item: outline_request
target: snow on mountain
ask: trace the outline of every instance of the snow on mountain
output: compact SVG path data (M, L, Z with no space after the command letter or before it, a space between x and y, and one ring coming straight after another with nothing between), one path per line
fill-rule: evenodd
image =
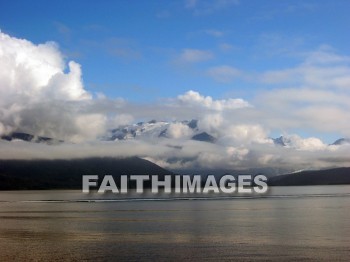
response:
M120 127L110 130L107 135L101 138L101 140L106 141L113 141L135 139L143 139L170 138L177 138L177 133L186 134L190 136L189 138L196 140L210 142L212 142L216 139L212 136L204 132L199 132L197 125L198 120L184 121L174 121L172 122L152 120L148 122L140 122L136 124L120 126ZM179 128L183 130L175 130L174 132L174 127Z
M140 137L155 138L159 137L169 126L170 123L163 121L158 122L154 120L147 122L140 122L136 124L128 125L119 127L110 131L110 133L105 137L105 140L109 141L124 140L138 138Z
M322 141L316 138L309 138L303 139L298 136L295 135L287 137L285 136L281 136L277 138L272 138L273 141L275 145L280 146L294 148L313 146L317 148L320 148L328 145L322 144ZM346 145L350 144L350 139L348 138L339 138L341 139L337 139L334 143L330 144L330 146L337 146Z
M297 135L290 135L292 136L284 137L286 136L281 136L278 138L272 139L275 145L281 146L289 148L293 148L299 150L314 151L326 149L328 145L324 144L321 140L315 137L303 138Z
M215 143L219 138L199 128L197 120L171 121L160 121L153 120L146 122L141 122L134 124L120 126L114 129L108 131L106 135L98 138L101 141L110 141L131 140L135 139L142 140L155 140L163 138L177 138L188 139L211 143ZM296 135L290 136L281 136L277 138L270 138L276 146L280 146L289 148L293 148L303 150L316 150L325 148L327 145L317 138L302 138ZM13 132L13 133L1 136L0 139L7 141L23 141L35 143L56 144L63 143L64 141L53 138L39 136L21 132ZM338 146L350 144L350 139L346 138L340 138L329 146Z

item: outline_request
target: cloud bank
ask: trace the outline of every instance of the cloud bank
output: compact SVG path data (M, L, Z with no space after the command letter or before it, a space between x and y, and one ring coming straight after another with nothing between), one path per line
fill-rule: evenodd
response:
M150 160L166 168L177 169L199 169L203 168L236 169L267 167L292 169L317 168L339 166L350 166L350 145L330 146L315 136L304 138L294 134L294 130L307 130L316 133L335 132L346 137L350 137L350 120L348 114L350 110L350 69L348 57L338 55L332 49L325 47L305 55L303 62L295 67L259 73L252 76L258 83L272 85L249 102L241 98L216 99L191 90L175 97L148 104L133 104L121 98L111 100L102 94L96 97L84 88L81 66L73 61L67 61L55 43L35 44L23 39L19 39L0 32L0 136L14 132L22 132L65 140L68 143L52 146L15 141L0 141L0 158L6 159L17 158L46 158L50 159L95 156L139 156ZM143 140L104 142L97 140L110 129L144 120L152 119L169 121L197 119L199 132L206 132L216 138L215 144L190 140L196 131L181 122L174 122L169 124L166 137ZM226 65L209 68L206 72L219 81L225 82L240 75L241 70ZM213 57L210 52L195 50L183 50L181 57L183 62L192 63L207 60ZM272 132L279 132L285 134L286 147L275 145L270 137Z

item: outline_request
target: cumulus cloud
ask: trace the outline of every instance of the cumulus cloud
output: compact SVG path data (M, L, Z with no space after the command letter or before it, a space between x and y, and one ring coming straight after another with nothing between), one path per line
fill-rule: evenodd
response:
M19 39L11 37L3 33L0 33L0 53L1 57L0 62L1 71L0 79L2 88L1 91L1 96L18 95L24 95L31 99L35 99L39 100L44 98L48 95L57 99L72 100L79 100L90 99L91 95L83 89L81 78L81 72L80 65L71 60L68 65L68 73L64 73L65 69L65 65L62 54L60 53L56 44L52 42L48 42L44 44L35 45L28 41L23 39Z
M240 98L216 99L191 90L174 98L165 99L155 103L133 104L121 99L112 100L101 94L95 98L84 88L81 66L73 61L66 61L56 44L49 42L37 45L25 40L0 33L0 136L14 131L72 141L78 144L69 143L53 146L16 141L8 142L0 140L0 158L64 158L98 156L138 156L149 159L167 168L176 169L216 168L225 169L242 169L256 167L270 167L291 169L315 168L350 165L349 151L350 145L329 146L316 137L303 138L297 135L285 135L287 147L276 146L270 138L272 131L281 131L288 134L289 130L306 129L313 130L316 135L320 132L334 132L350 136L349 105L350 93L348 77L350 72L349 59L326 48L322 48L306 55L304 60L300 65L282 70L276 70L262 73L258 78L259 82L279 87L261 92L258 97L250 102ZM167 120L176 120L167 126L166 139L160 139L158 135L146 141L139 140L107 142L98 142L95 138L106 134L108 129L150 119ZM227 66L210 68L211 76L226 81L230 81L241 74L240 70ZM182 58L184 62L198 62L213 58L213 55L202 50L184 50ZM193 141L191 137L199 132L206 132L216 138L216 143ZM198 119L197 128L191 128L184 122L178 121Z
M222 135L222 131L224 127L224 119L221 113L209 113L199 118L198 125L199 129L206 131L208 133L213 135L217 137L221 135Z
M85 113L81 110L81 106L92 99L91 94L84 89L80 64L70 60L67 69L65 61L56 44L52 42L36 45L26 40L12 37L0 31L0 109L1 135L14 131L23 131L70 140L71 139L78 140L94 138L103 128L105 116ZM89 132L85 131L89 121L95 121Z
M294 148L298 150L310 151L314 151L327 149L327 145L323 143L320 139L314 137L306 138L304 139L297 135L292 135L285 138L284 137L284 141L287 147Z
M183 104L197 106L201 106L210 109L214 110L219 111L230 109L236 109L240 108L249 107L250 106L248 102L247 102L242 99L231 99L233 98L218 100L214 100L212 97L208 96L203 96L199 93L195 91L191 90L182 95L178 96L178 98Z
M84 115L78 115L75 119L76 126L78 127L78 134L72 136L72 141L76 141L78 142L84 138L96 138L96 136L100 134L104 134L105 130L106 118L104 115L98 114L86 114Z
M240 161L244 160L244 158L248 155L249 151L249 149L242 147L244 148L236 148L232 146L228 146L230 147L227 147L226 151L229 157Z
M167 131L167 136L170 136L168 137L177 139L181 138L190 138L190 137L193 133L192 129L189 126L182 123L171 123L168 128Z
M226 128L222 138L221 139L222 143L224 140L226 144L228 142L231 144L235 144L246 145L252 143L271 143L271 141L268 137L268 132L261 127L261 126L257 124L253 125L249 125L245 124L247 125L231 125Z

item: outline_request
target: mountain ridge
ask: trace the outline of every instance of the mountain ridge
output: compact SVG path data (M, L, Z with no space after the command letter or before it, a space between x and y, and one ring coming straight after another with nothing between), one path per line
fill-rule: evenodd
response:
M139 122L134 124L124 125L108 130L106 134L97 138L98 141L113 141L139 139L147 139L170 138L169 133L169 128L171 124L181 124L188 127L193 132L187 139L205 142L214 143L219 139L206 131L199 128L198 125L198 120L192 119L193 120L173 121L161 121L151 120L147 122ZM65 141L51 137L46 137L28 133L15 131L9 134L3 135L0 138L6 141L14 141L18 140L37 143L43 143L51 145L64 143ZM292 136L281 136L276 138L270 137L269 138L275 145L285 147L292 147ZM340 138L328 145L334 145L338 146L343 145L350 144L350 138Z
M342 167L340 168L335 168L320 170L309 170L293 173L271 177L267 183L271 186L296 186L319 185L333 185L350 184L350 167Z
M121 175L157 175L161 176L170 175L173 173L147 160L136 157L120 158L96 158L75 159L67 160L0 160L0 190L29 190L52 189L82 189L82 175L100 175L98 176L111 175L116 178Z

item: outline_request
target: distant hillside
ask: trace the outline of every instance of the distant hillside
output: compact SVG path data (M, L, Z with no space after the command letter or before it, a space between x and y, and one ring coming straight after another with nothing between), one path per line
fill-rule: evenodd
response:
M117 183L119 175L159 175L161 180L164 175L173 174L169 171L164 169L149 161L135 157L118 159L114 158L95 158L64 160L0 160L0 190L28 190L51 189L82 189L82 175L98 175L102 178L105 175L113 175ZM350 168L336 168L334 169L311 171L306 171L284 175L277 176L269 178L269 185L274 186L322 185L350 184ZM150 187L150 182L145 182L145 187ZM132 183L130 187L136 187Z
M112 175L116 177L123 175L164 175L172 173L146 160L135 157L130 158L119 159L111 158L96 158L65 160L0 160L0 190L16 190L49 189L82 189L82 175L98 175L102 177L105 175Z
M55 139L53 138L39 136L35 136L27 133L17 132L13 132L13 133L6 135L4 135L0 136L0 139L8 141L12 141L19 140L29 142L40 143L44 143L52 145L53 144L57 144L62 143L65 141Z
M205 132L203 132L193 136L192 139L193 140L199 141L206 142L214 143L216 141L215 137L214 137L209 134Z
M313 171L305 171L291 174L276 176L269 179L269 185L274 186L288 186L311 185L333 185L346 184L350 184L350 168L336 168L332 169Z

